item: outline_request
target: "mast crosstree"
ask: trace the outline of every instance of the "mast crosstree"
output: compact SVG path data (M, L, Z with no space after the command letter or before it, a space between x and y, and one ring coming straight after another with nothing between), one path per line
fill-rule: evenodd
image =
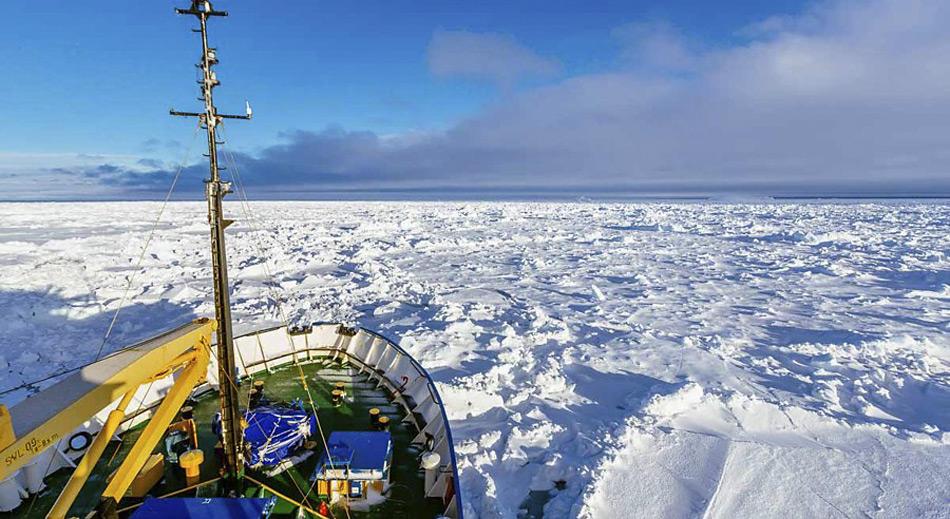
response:
M178 14L194 15L199 21L201 38L202 50L201 62L196 65L202 72L202 78L199 82L205 112L182 112L171 109L170 115L196 117L207 133L210 176L205 182L211 238L215 309L217 324L217 356L221 409L221 439L224 453L225 475L237 491L244 474L243 451L243 433L239 406L232 324L231 319L224 229L232 222L223 217L223 199L230 191L230 182L221 181L218 163L216 127L225 119L250 119L252 115L250 105L246 104L246 115L226 115L218 113L213 101L213 89L220 84L213 69L218 62L216 49L208 45L207 24L208 18L227 16L227 12L215 10L210 1L193 0L190 9L175 9Z

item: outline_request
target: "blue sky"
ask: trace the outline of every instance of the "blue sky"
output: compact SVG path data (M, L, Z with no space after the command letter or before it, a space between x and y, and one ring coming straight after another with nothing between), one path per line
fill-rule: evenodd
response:
M544 189L679 192L759 191L796 192L817 182L826 191L860 191L870 176L874 189L915 188L949 184L939 156L939 116L950 105L938 94L922 99L914 89L946 87L936 55L908 64L901 53L940 46L946 40L935 27L948 14L939 2L840 1L492 2L219 2L215 7L231 11L230 18L212 20L211 37L221 56L216 101L221 111L241 111L245 97L255 106L255 120L228 125L229 147L261 192L315 192L328 189ZM193 66L198 54L192 19L173 15L174 2L51 2L12 2L0 23L0 59L6 70L0 86L0 183L9 198L36 198L35 192L76 198L159 192L192 137L191 123L165 115L168 108L197 109ZM200 177L201 167L193 156L185 173ZM889 122L871 134L882 112ZM876 90L867 85L883 78L886 83ZM805 116L827 119L836 129ZM891 79L896 66L905 80Z

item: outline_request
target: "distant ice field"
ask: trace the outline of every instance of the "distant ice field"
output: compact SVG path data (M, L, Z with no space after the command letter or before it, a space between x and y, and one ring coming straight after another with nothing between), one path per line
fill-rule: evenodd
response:
M252 202L250 216L236 203L226 207L236 223L228 229L233 309L239 332L281 322L345 321L378 331L405 346L437 380L451 420L466 510L471 517L506 518L543 511L545 517L782 517L950 517L950 203L721 203L309 202ZM131 290L105 352L213 311L205 204L170 203L139 269L134 268L160 205L156 203L0 203L0 392L93 359L131 277ZM29 395L30 387L3 394L0 401L11 404Z

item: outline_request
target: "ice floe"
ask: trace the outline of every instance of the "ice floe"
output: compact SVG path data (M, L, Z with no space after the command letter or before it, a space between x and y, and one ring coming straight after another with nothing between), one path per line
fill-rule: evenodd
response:
M239 330L276 324L285 314L292 322L337 321L360 324L400 341L436 378L452 424L466 509L472 517L513 518L538 509L550 517L950 517L950 206L941 203L761 204L675 203L610 204L572 203L252 202L257 221L250 227L237 206L227 208L237 222L228 229L234 314ZM61 204L0 204L0 391L91 360L131 278L130 304L122 310L106 351L212 310L203 203L174 203L139 270L134 267L157 203ZM5 404L23 399L34 387L3 394Z

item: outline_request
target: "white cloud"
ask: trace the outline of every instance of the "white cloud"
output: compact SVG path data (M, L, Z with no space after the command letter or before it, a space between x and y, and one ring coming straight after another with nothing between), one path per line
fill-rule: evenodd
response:
M870 2L844 1L829 3L778 24L744 44L697 53L667 26L627 26L619 32L650 67L570 78L556 85L528 91L455 127L432 153L443 152L445 171L457 169L455 156L482 154L485 167L466 166L474 177L489 182L522 183L541 178L546 185L610 185L694 187L698 190L725 189L868 191L897 188L927 192L950 189L950 53L950 4L940 0L881 0Z
M748 40L727 48L706 49L686 41L666 25L627 26L615 34L627 43L628 58L645 60L647 66L623 66L612 72L577 76L508 96L443 132L380 137L368 132L329 131L289 133L287 143L264 150L258 157L243 157L245 175L260 185L454 189L518 187L707 192L714 191L896 193L950 193L950 35L950 4L944 0L839 1L825 3L798 16L770 20L744 32ZM557 66L504 36L454 32L437 33L428 52L434 75L482 78L509 86L528 76L554 73Z
M438 77L455 77L490 81L500 87L509 89L523 79L539 77L550 77L560 73L560 65L557 60L543 57L522 45L510 36L496 33L478 33L466 31L450 31L440 30L435 32L428 47L428 63L431 73Z
M668 23L662 21L645 23L639 22L626 24L614 29L613 35L622 45L622 59L629 65L643 69L654 69L662 71L687 71L695 68L698 62L698 57L695 43L689 41L679 30Z

